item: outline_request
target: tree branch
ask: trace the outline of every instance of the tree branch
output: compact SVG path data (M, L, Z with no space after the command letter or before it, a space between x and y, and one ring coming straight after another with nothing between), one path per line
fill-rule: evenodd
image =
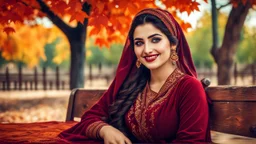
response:
M30 7L34 9L38 9L37 8L30 5L29 5L23 1L17 1L28 7Z
M87 13L88 17L90 15L91 9L92 6L86 2L85 2L82 7L82 10ZM87 25L88 21L88 19L87 17L84 21L84 25Z
M87 13L88 17L90 15L91 7L91 5L86 2L82 5L82 10ZM78 22L77 27L75 28L79 28L85 30L85 28L88 24L88 18L85 18L83 24L82 24Z
M41 9L41 11L45 13L50 20L58 27L67 35L68 35L68 33L73 29L69 26L55 14L51 11L49 7L41 0L37 0L37 1L40 5Z
M217 7L218 12L220 9L225 7L231 4L231 2L226 3L228 4L222 5L218 8Z
M240 2L238 6L236 7L232 7L232 9L229 15L228 20L226 25L225 30L223 41L223 44L221 45L224 45L230 48L231 49L234 47L238 47L236 46L239 41L240 37L240 34L245 21L247 15L249 11L249 10L252 6L248 0L247 3L244 5ZM229 41L232 41L232 45L228 45L227 43L231 42Z
M218 17L217 13L216 4L215 0L211 0L212 8L211 12L212 10L212 36L213 40L212 40L213 42L211 50L211 53L214 58L215 62L218 63L217 61L218 59L217 55L218 56L217 52L218 50Z

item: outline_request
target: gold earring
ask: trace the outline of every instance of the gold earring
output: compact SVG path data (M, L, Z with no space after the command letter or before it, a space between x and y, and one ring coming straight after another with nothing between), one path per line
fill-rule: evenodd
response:
M139 68L141 66L141 62L137 59L136 63L136 67Z
M171 48L171 57L170 55L171 60L176 62L176 60L177 62L179 58L178 57L176 50L176 48Z

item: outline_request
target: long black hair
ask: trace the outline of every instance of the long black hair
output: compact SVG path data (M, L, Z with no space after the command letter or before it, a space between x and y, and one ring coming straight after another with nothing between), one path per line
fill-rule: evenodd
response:
M141 65L134 73L130 73L125 80L117 94L116 99L113 104L109 106L109 115L107 119L108 123L121 131L134 142L135 138L127 128L126 124L125 123L125 115L133 104L139 93L142 92L145 87L147 82L150 77L150 71L145 66ZM149 14L141 14L134 19L129 32L128 37L130 41L131 46L130 48L134 49L134 42L133 37L134 31L137 26L142 25L146 23L150 23L152 24L168 37L170 44L175 45L177 45L178 41L176 37L172 35L163 22L157 17L153 15Z

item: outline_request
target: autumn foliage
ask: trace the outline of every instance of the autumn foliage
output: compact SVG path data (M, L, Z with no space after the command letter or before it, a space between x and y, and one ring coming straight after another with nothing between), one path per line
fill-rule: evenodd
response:
M69 25L74 27L79 22L83 24L85 19L88 18L89 20L88 26L89 30L88 35L95 38L95 44L109 47L110 44L119 42L123 43L127 34L132 19L136 13L142 9L149 7L161 7L166 9L174 15L185 31L192 26L188 23L186 23L177 17L177 12L187 12L189 16L193 11L199 11L199 2L192 0L163 0L157 3L153 0L130 0L129 2L124 0L82 0L81 2L77 0L4 0L0 0L0 31L1 29L0 38L0 49L4 58L8 60L14 59L29 59L24 61L30 63L31 66L35 65L38 61L38 60L31 58L34 56L44 58L43 50L44 44L51 41L57 37L62 37L66 39L64 35L51 34L51 30L57 32L57 27L47 29L42 26L38 25L37 19L48 16L42 12L42 8L38 2L42 1L49 7L51 11ZM92 6L89 15L83 9L83 4L88 3ZM240 0L231 0L232 5L237 5ZM252 3L256 3L254 0L248 0ZM247 0L241 0L245 4ZM67 39L64 43L68 44ZM56 61L61 61L61 57L60 59Z
M108 33L113 33L115 29L122 33L126 33L132 17L140 10L149 7L158 7L154 0L130 0L129 2L125 1L115 0L111 1L101 0L84 0L82 3L77 0L71 0L67 1L63 0L45 0L44 2L51 8L52 12L62 18L66 16L70 16L69 22L75 21L83 23L85 18L90 18L89 26L96 27L91 34L97 34L104 28L106 28ZM0 2L1 10L0 17L1 15L0 24L5 25L4 32L9 33L14 31L13 27L8 27L9 24L13 22L16 23L24 23L25 21L36 20L34 18L46 16L40 10L40 5L34 0L4 0ZM178 11L182 12L186 12L189 14L195 10L199 11L199 3L195 1L187 0L172 1L166 0L161 1L167 8L170 12L171 10L174 15ZM82 9L82 5L86 2L91 3L91 12L90 17ZM111 41L114 38L110 38ZM109 36L112 37L112 35Z

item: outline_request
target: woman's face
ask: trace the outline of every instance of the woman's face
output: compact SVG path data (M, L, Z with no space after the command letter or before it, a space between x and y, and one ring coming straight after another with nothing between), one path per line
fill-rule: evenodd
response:
M136 56L142 64L151 70L157 69L166 65L172 66L171 65L172 61L170 59L171 50L171 46L169 41L166 35L163 33L151 23L146 23L136 27L133 35L134 43L134 49Z

